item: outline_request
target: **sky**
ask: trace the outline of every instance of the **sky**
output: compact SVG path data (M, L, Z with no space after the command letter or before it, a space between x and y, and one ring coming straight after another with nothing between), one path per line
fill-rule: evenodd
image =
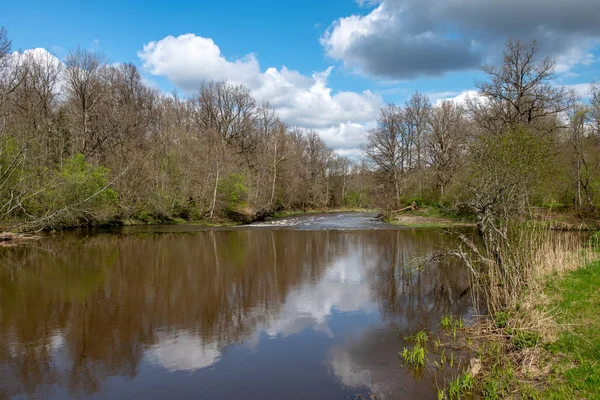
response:
M357 156L368 129L374 127L381 106L390 102L401 104L417 90L428 95L434 103L446 98L461 100L474 93L476 81L484 79L480 65L501 63L504 43L511 37L527 41L537 39L541 57L550 56L556 60L556 84L572 87L584 97L590 81L600 79L600 0L326 0L280 1L271 0L191 1L173 0L115 1L63 0L45 1L3 2L0 25L7 29L15 51L42 48L61 60L76 46L103 53L113 63L131 62L139 67L146 83L167 93L175 89L184 95L193 95L203 81L223 79L248 86L259 102L268 101L289 126L316 130L330 147L342 155Z

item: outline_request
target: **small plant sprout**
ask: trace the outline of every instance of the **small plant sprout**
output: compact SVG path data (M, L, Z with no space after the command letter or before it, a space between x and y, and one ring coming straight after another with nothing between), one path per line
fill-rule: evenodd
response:
M416 343L412 350L407 349L409 348L404 348L403 352L399 354L407 365L417 368L424 366L426 358L425 353L425 349L418 343Z
M453 320L452 316L446 315L446 314L442 316L440 323L443 329L449 329L451 328L453 324Z

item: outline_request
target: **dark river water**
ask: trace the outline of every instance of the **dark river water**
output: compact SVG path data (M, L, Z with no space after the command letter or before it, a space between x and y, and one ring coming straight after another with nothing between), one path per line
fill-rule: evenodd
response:
M444 312L469 317L471 297L464 294L469 285L467 271L448 265L429 264L426 269L417 269L418 260L452 242L452 237L437 230L400 229L372 220L372 214L343 213L295 217L244 227L210 230L194 226L131 227L116 230L58 233L26 247L0 248L0 398L213 399L353 399L357 398L406 399L436 399L436 384L430 376L416 377L401 364L398 354L407 344L404 338L422 328L437 331Z

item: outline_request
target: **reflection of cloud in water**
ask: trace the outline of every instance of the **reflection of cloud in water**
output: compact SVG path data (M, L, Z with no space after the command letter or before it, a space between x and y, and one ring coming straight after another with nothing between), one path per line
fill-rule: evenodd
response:
M180 332L179 334L161 337L158 344L154 345L149 352L149 359L154 363L162 366L170 372L181 371L194 371L211 366L217 362L222 354L215 343L204 344L199 338L193 336L192 334Z
M370 393L374 393L378 394L385 393L386 389L384 382L389 382L389 379L378 380L373 378L373 374L370 368L358 364L352 360L352 358L345 348L335 348L332 352L332 356L331 365L334 375L340 378L341 382L344 386L357 389L366 387Z
M376 394L381 399L409 398L413 399L430 398L435 397L435 391L433 386L420 384L406 368L401 368L401 364L397 356L397 351L407 345L395 330L382 329L368 329L359 338L351 340L331 350L329 356L329 362L331 370L344 386L354 389L358 393Z
M362 252L351 257L346 257L336 260L328 270L323 278L318 283L305 283L288 294L277 318L269 322L264 331L271 337L281 334L287 336L311 327L316 331L332 336L327 320L334 310L341 312L356 312L360 311L366 313L374 312L376 308L370 298L370 291L366 275L368 269L364 262L365 258Z

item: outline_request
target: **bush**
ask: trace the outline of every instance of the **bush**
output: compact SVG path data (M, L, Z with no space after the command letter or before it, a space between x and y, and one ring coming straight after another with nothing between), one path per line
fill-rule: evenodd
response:
M224 204L225 213L230 213L240 209L246 207L247 195L248 190L245 182L245 178L243 174L234 174L232 173L220 181L218 187L218 193L220 201Z
M26 177L30 185L29 191L39 193L34 196L30 196L24 204L24 209L32 224L42 228L53 228L93 223L102 223L108 221L114 216L118 202L118 195L113 189L109 188L108 169L101 166L94 166L86 162L85 158L82 154L78 154L64 162L63 166L58 170L40 169Z
M517 331L513 333L511 340L512 344L516 350L522 350L526 348L531 348L536 346L541 342L541 338L540 334L536 332L522 331Z

